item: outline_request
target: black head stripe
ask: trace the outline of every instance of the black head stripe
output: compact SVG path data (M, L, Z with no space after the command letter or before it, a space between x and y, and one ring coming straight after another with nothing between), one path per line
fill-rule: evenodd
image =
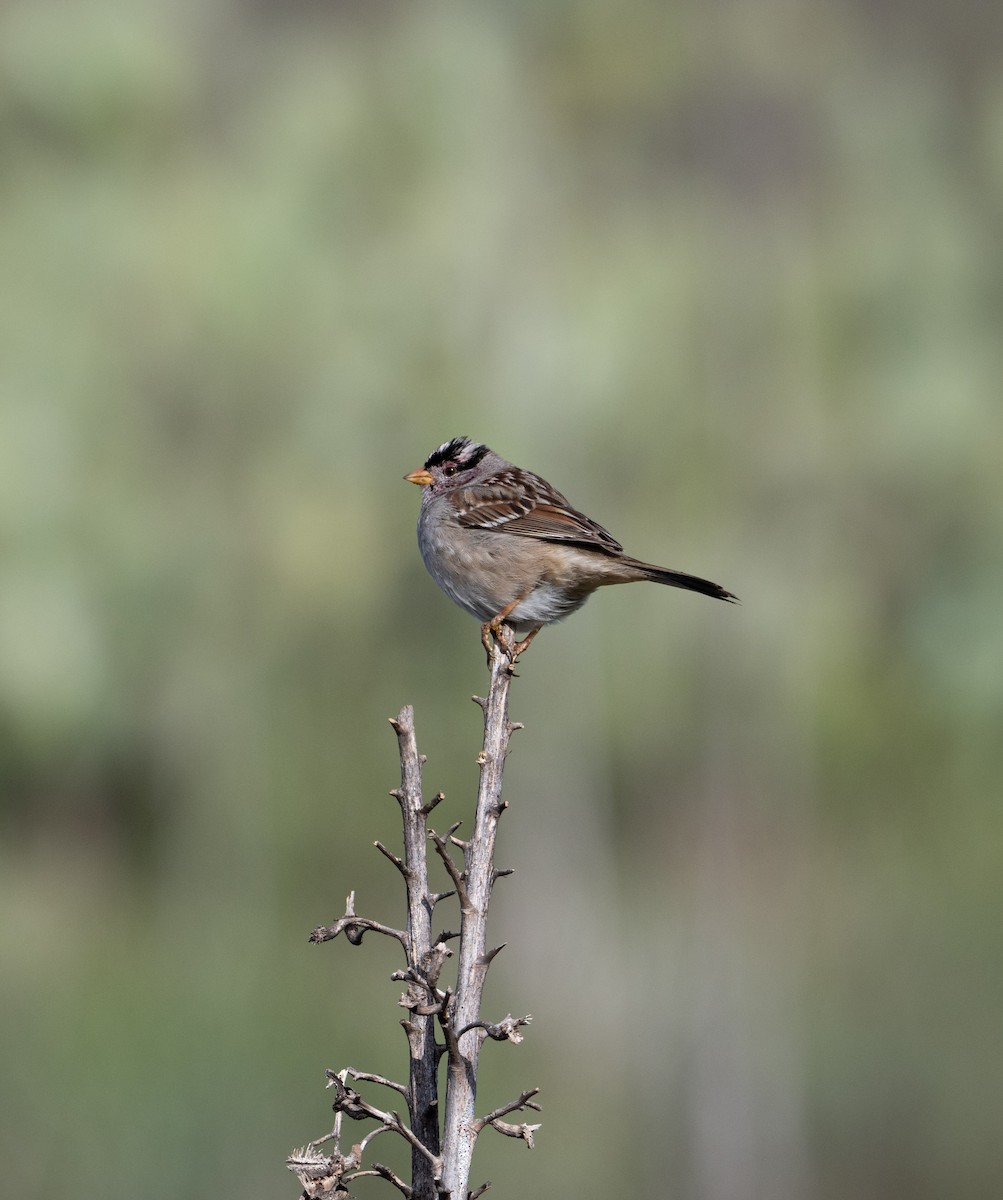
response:
M488 452L488 448L482 444L474 442L464 437L460 437L443 444L430 454L424 465L425 469L430 469L451 461L457 463L465 469L475 466Z

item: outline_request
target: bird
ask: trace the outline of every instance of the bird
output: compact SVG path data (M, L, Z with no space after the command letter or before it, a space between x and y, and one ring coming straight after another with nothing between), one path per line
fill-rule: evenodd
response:
M647 563L627 555L618 541L601 525L577 509L545 479L502 458L485 444L458 436L434 449L421 467L404 476L404 480L423 488L416 532L420 553L429 574L450 599L481 622L481 640L491 662L492 643L501 647L513 665L544 626L560 620L579 609L598 587L646 580L697 592L733 604L738 598L716 583L676 570ZM506 625L523 638L517 642L503 630Z

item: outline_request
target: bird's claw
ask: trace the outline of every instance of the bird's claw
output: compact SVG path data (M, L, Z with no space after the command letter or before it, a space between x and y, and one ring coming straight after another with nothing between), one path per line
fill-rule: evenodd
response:
M492 667L495 654L503 655L507 660L507 670L510 675L516 677L515 666L520 656L528 647L539 631L540 626L530 631L526 638L516 642L515 630L502 619L496 618L483 624L481 630L481 640L486 652L488 668Z

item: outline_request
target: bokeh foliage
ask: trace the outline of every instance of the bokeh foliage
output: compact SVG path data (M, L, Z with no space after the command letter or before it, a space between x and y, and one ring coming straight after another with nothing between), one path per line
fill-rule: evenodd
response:
M368 844L396 839L394 740L383 718L414 701L429 782L460 818L473 783L479 712L463 698L485 682L476 629L424 576L412 538L417 496L398 480L441 440L465 432L547 475L640 555L716 578L744 598L739 610L651 587L609 592L533 645L513 700L526 725L509 765L504 857L519 873L498 891L490 1014L534 1012L525 1048L484 1053L484 1108L539 1084L546 1122L533 1155L485 1137L475 1173L507 1195L663 1195L709 1200L996 1196L1001 1175L1003 647L1003 258L1003 9L987 4L551 0L476 4L12 0L0 10L0 535L0 927L5 1191L16 1196L294 1196L282 1156L325 1125L324 1066L404 1070L389 949L309 948L305 935L358 889L360 911L395 919L398 880Z

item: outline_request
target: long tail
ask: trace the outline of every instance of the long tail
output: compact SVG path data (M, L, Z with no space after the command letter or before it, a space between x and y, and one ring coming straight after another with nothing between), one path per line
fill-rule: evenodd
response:
M716 583L685 573L633 560L632 564L644 573L645 578L657 583L694 591L715 598L732 603L738 602L738 598Z

